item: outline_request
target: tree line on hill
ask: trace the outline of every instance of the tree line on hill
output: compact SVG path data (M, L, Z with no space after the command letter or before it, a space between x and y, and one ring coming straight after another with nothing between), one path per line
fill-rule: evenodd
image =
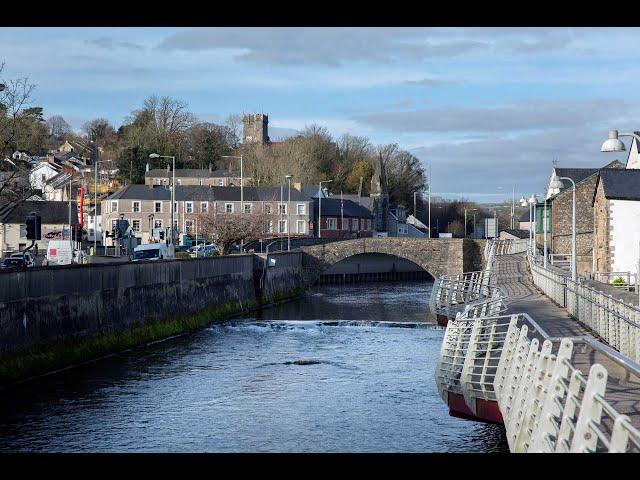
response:
M244 176L251 179L247 184L259 186L277 186L285 182L285 175L293 175L293 181L315 185L324 180L333 180L328 189L334 194L355 194L362 188L363 196L369 193L371 179L381 159L385 164L391 203L400 205L424 223L428 224L428 206L425 194L428 180L420 159L396 144L374 145L368 137L346 134L334 139L327 128L312 123L295 136L265 144L241 144L242 119L240 115L230 115L221 125L200 120L190 110L185 102L169 97L150 96L126 118L123 124L117 128L104 118L96 118L85 123L77 134L61 115L52 115L46 118L42 107L32 105L35 86L26 78L0 80L0 157L9 158L17 149L37 156L56 148L66 139L99 146L101 161L112 161L119 170L122 183L143 183L145 168L167 168L167 159L148 157L152 153L176 156L176 168L206 168L239 170L239 160L225 157L243 155ZM449 201L433 198L430 223L435 230L451 232L458 238L464 234L464 208L476 210L476 220L494 213L479 204L463 200ZM0 204L16 200L27 193L17 188L15 180L29 171L25 166L0 161ZM509 209L498 208L499 225L509 226ZM416 192L417 212L412 211ZM5 65L0 64L0 79Z

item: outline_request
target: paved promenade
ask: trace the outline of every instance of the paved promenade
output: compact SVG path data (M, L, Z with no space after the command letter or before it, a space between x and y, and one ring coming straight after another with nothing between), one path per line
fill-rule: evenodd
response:
M525 254L495 256L493 284L498 285L507 297L508 313L527 313L552 337L571 337L588 335L597 338L591 331L569 316L565 309L558 306L536 289L529 271ZM603 354L584 345L578 349L574 348L573 364L586 376L592 363L601 363L609 372L605 397L610 404L621 413L629 416L634 426L640 429L640 376L633 375Z

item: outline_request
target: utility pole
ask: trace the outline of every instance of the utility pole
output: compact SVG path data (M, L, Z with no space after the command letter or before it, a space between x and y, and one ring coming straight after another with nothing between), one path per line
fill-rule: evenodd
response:
M343 202L343 193L341 189L341 219L340 228L342 233L341 238L344 234L344 225Z
M287 228L288 246L288 250L286 251L290 251L290 227L291 229L290 220L291 197L291 184L292 174L291 176L290 174L285 177L288 181L288 193L287 216Z
M98 209L97 196L98 174L98 160L96 159L95 167L94 198L94 247L93 254L97 256L97 215Z
M429 238L431 238L431 194L432 174L431 163L429 163L429 180L428 201L428 220Z

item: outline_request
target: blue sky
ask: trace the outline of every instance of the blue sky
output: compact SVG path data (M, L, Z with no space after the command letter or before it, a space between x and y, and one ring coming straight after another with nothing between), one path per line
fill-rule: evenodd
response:
M5 61L5 77L27 76L37 86L33 102L45 108L45 116L60 114L76 129L91 118L106 117L117 126L151 94L167 95L184 100L200 119L220 122L231 113L268 112L271 127L299 130L312 123L326 126L335 137L345 133L368 136L376 144L394 142L416 154L433 172L433 194L483 201L510 199L513 186L517 196L543 191L554 159L562 166L599 166L615 159L625 160L625 155L602 154L598 151L610 128L640 130L634 112L640 100L638 92L640 28L541 28L180 28L4 28L0 30L0 61Z

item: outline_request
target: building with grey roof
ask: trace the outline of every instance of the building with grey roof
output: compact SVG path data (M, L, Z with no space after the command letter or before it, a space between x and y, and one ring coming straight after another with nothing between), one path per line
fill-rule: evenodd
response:
M606 169L600 172L593 197L594 227L593 242L594 246L593 263L593 270L597 272L625 272L638 273L640 244L640 170L635 168L622 170Z
M240 185L240 173L228 170L213 170L211 167L207 169L176 169L175 176L177 185L204 185L223 186ZM170 185L174 174L168 169L148 169L145 173L145 185ZM251 177L243 176L243 183L245 186L251 181Z

